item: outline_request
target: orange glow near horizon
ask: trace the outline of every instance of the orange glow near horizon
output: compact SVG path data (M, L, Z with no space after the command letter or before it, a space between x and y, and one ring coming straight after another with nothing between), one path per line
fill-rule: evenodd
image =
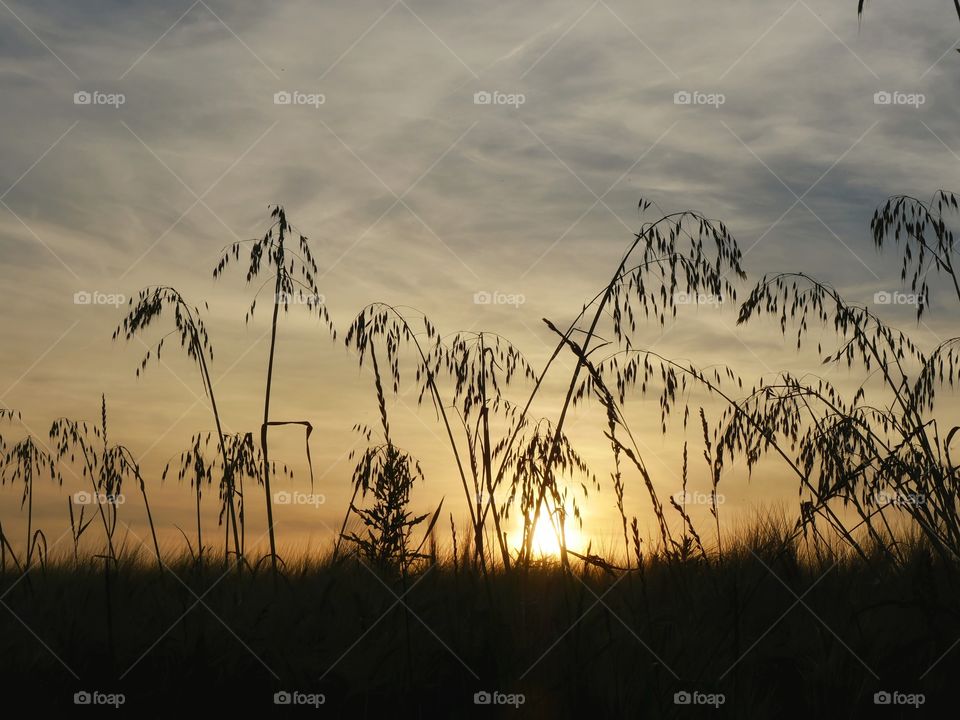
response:
M558 558L560 554L560 544L557 524L552 521L550 516L544 513L539 518L533 532L532 553L535 558ZM576 524L568 519L564 527L567 549L577 551L582 549L584 538ZM509 536L510 546L516 550L521 549L523 544L523 528L519 528Z

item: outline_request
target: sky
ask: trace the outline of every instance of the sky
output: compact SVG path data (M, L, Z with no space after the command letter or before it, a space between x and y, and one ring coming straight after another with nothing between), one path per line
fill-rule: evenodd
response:
M353 425L377 421L372 379L341 341L354 315L375 300L424 312L443 333L482 329L503 334L539 368L555 344L542 317L563 325L605 284L642 220L637 203L650 199L666 212L692 209L725 222L742 247L750 284L769 272L801 269L833 284L853 301L875 303L875 293L900 290L896 259L875 252L868 226L873 209L894 193L927 198L939 188L958 189L960 131L956 122L960 29L949 3L869 2L861 23L852 2L737 0L721 3L560 0L532 3L395 0L324 2L0 2L0 155L0 403L23 413L23 422L1 428L9 443L30 432L43 441L54 418L97 419L101 393L107 396L112 438L128 445L144 467L163 537L172 542L191 526L191 493L172 478L160 485L161 468L213 424L195 366L171 348L139 378L134 373L147 345L110 341L126 300L148 285L171 284L204 309L215 351L216 392L230 431L258 429L268 346L267 313L243 323L253 292L238 268L215 281L211 272L227 243L264 234L276 203L309 238L320 268L318 281L339 337L296 307L280 323L273 417L311 421L320 505L278 509L279 541L300 546L329 543L350 497L351 452L363 444ZM667 356L732 366L745 378L817 367L770 323L735 327L735 304L681 308L676 322L642 327L640 337ZM437 419L407 386L389 404L398 442L422 460L427 478L410 500L419 513L443 506L463 523L464 502ZM595 468L602 487L586 507L582 541L610 544L618 523L608 476L610 460L595 407L575 411L570 433ZM769 504L796 502L796 487L773 465L751 479L737 466L724 477L725 518L742 518ZM678 491L680 433L661 438L656 397L627 404L663 494ZM52 542L66 529L65 501L83 482L66 472L63 488L38 484L36 513ZM918 327L910 307L879 308L928 347L951 332L951 318L934 285L933 314ZM278 489L308 490L300 435L280 429L272 455L297 471ZM562 356L543 393L542 415L554 417L572 358ZM627 512L651 523L649 502L638 478L627 478ZM0 498L5 527L21 528L20 491L4 486ZM123 517L133 543L146 536L142 506L131 496ZM263 505L252 498L248 507L251 540L263 536ZM216 526L216 493L208 493L203 511L211 532Z

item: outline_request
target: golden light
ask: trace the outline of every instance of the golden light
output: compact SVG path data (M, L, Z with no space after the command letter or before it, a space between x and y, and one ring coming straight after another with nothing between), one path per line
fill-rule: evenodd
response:
M541 515L534 529L532 544L532 553L534 557L560 557L560 544L558 536L558 528L555 522L548 515ZM565 524L565 533L566 545L569 550L580 551L582 542L582 537L576 523L568 518ZM519 548L523 542L522 528L515 533L513 540L514 546Z

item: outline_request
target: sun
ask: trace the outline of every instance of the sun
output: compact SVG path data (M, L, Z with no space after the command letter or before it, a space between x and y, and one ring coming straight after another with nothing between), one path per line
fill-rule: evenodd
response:
M560 557L560 543L558 538L556 526L548 515L540 515L533 533L532 551L533 557ZM566 546L568 550L579 550L581 543L581 535L578 529L568 520L565 525ZM517 531L514 544L519 547L523 544L522 529Z
M538 521L533 534L533 551L536 556L560 556L560 545L556 530L549 518L541 517Z

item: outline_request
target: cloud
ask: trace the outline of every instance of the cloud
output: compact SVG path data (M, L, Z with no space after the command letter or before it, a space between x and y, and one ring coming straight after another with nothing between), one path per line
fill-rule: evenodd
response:
M250 293L237 274L214 285L209 274L224 244L265 232L269 204L281 202L318 249L324 292L341 328L365 303L379 298L420 308L444 331L477 326L504 333L541 362L551 341L539 318L567 318L602 286L640 222L636 205L644 197L668 211L693 208L726 222L748 252L744 261L753 275L800 267L854 292L895 285L896 267L873 251L867 221L884 197L902 191L924 197L956 176L960 139L952 112L958 89L953 26L934 9L920 13L900 3L876 4L859 30L852 3L655 3L554 1L544 4L415 2L225 3L209 1L177 9L147 2L11 4L0 33L7 60L0 78L4 204L0 209L2 331L10 344L0 358L4 378L18 378L75 319L82 323L3 400L28 411L38 427L56 415L91 416L101 389L143 397L151 411L126 408L131 443L148 444L191 404L192 368L176 360L139 384L130 377L139 348L123 350L103 342L120 317L108 309L77 308L70 300L77 289L133 294L146 283L173 283L196 301L212 301L220 369L244 353L265 326L245 329L240 318ZM343 378L356 375L352 362L309 322L289 322L280 350L289 373L311 379L303 393L280 387L295 410L335 428L325 460L335 462L356 420ZM677 332L664 335L661 349L695 357L697 337L750 372L766 371L742 342L766 353L775 342L765 332L720 329L716 318L733 328L732 311L699 311ZM258 346L223 381L244 427L254 425L264 348ZM188 430L207 422L202 404L163 439L151 462L177 451ZM471 298L479 290L524 294L523 307L477 307ZM875 105L877 90L925 94L921 107ZM78 91L124 94L120 106L73 104ZM324 95L324 103L275 105L277 91ZM674 104L678 90L723 96L723 104ZM475 105L474 92L523 95L523 103Z

